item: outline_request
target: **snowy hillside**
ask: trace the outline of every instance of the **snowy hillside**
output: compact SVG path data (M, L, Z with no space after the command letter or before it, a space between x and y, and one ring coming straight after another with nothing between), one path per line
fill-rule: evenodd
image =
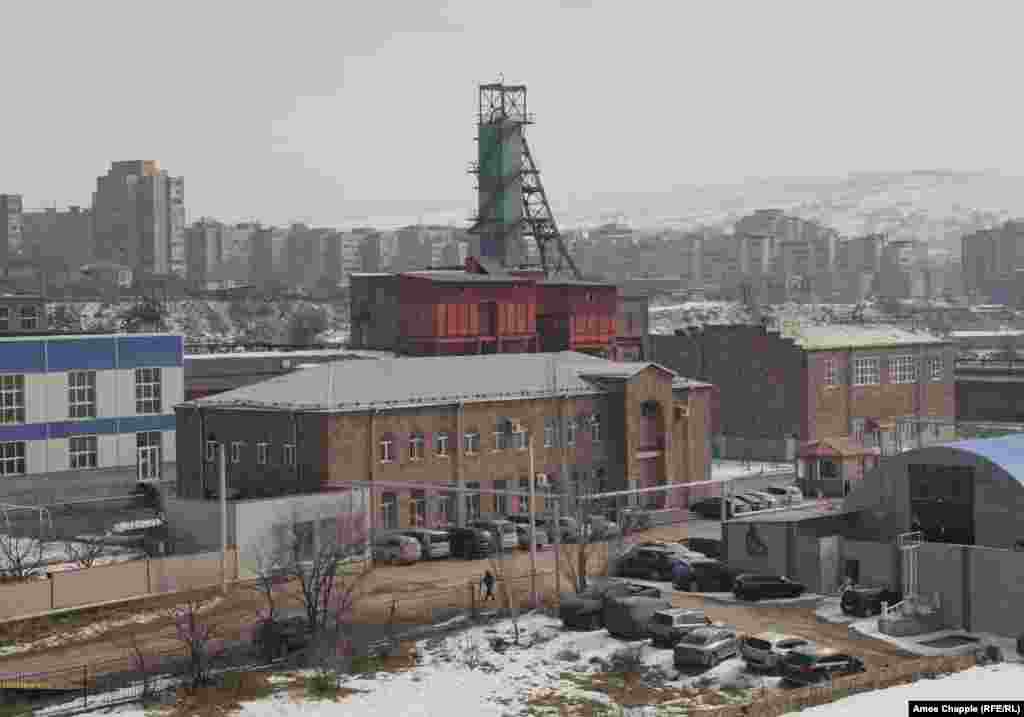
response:
M246 301L220 301L195 299L166 302L165 330L184 334L189 341L219 340L262 341L277 343L289 343L289 329L300 321L319 329L315 332L322 341L342 342L348 339L348 309L345 303L330 303L287 299L274 302ZM114 304L95 302L54 303L52 310L60 319L58 323L67 328L85 330L115 330L121 325L122 317L136 304L132 299Z

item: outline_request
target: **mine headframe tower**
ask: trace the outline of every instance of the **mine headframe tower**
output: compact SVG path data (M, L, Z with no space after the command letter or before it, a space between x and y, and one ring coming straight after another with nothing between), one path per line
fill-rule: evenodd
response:
M479 85L477 125L478 159L470 165L470 172L477 177L478 209L470 231L480 237L480 258L496 262L505 269L540 268L546 277L580 278L580 273L558 228L542 183L539 169L529 147L524 130L534 120L527 110L526 85L507 85L502 82ZM528 239L535 243L540 263L529 261Z

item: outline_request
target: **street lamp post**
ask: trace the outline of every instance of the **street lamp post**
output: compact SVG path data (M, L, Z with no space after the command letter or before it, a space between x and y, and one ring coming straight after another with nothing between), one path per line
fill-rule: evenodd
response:
M530 547L531 573L531 597L535 599L536 593L536 545L535 522L535 509L534 505L535 497L535 485L537 478L535 471L534 459L533 438L532 431L527 434L528 439L530 471L529 504L530 533L529 531Z

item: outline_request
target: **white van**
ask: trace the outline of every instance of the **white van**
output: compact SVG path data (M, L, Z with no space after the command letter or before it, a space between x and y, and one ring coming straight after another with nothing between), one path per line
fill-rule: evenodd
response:
M436 559L449 557L451 554L451 547L448 533L444 531L427 529L417 529L402 530L402 534L413 538L419 541L424 559Z

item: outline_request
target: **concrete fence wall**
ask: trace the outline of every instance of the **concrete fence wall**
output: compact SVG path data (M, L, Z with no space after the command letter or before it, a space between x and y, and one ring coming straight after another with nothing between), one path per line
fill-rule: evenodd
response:
M54 573L51 579L34 579L26 583L0 585L0 620L30 616L57 609L63 609L141 597L163 593L208 587L220 584L222 579L221 556L220 552L189 556L178 556L118 563L71 571ZM230 550L227 555L226 570L228 581L239 579L237 550Z
M858 561L859 577L858 583L867 586L883 587L887 586L899 590L901 586L900 557L898 549L890 543L884 543L843 539L841 543L841 578L846 578L846 561L854 560Z

